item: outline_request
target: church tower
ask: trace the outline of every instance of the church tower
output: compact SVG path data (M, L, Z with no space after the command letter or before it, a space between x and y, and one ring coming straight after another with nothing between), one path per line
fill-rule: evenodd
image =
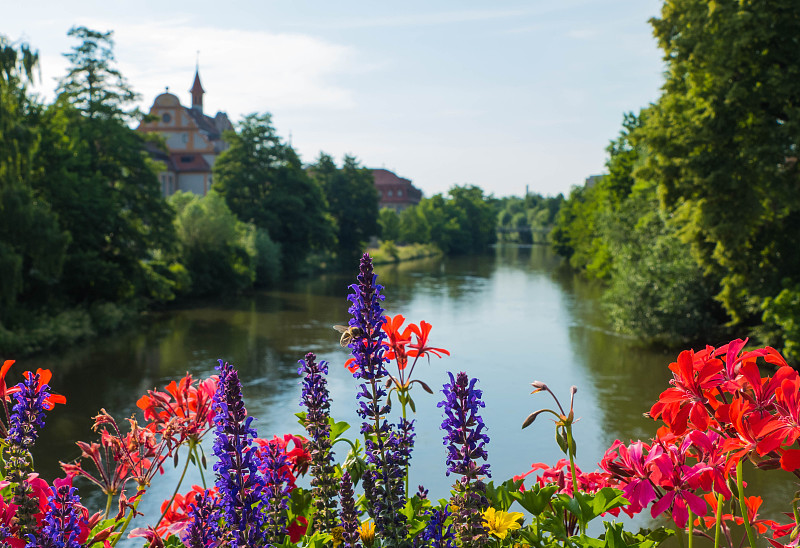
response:
M193 85L190 91L192 96L192 104L191 108L203 113L203 94L205 93L200 81L199 74L199 65L196 69L195 77Z

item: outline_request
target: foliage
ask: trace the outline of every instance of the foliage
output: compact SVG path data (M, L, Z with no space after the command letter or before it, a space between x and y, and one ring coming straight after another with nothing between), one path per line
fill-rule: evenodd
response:
M378 220L378 194L371 171L360 166L355 157L345 155L342 167L338 168L331 156L321 153L316 163L309 168L312 177L321 188L327 202L329 215L335 222L338 260L341 265L352 265L363 252L370 237L377 235L379 229Z
M233 214L221 196L212 190L203 198L184 192L177 192L169 200L177 211L176 231L182 250L185 263L191 278L191 292L196 295L203 295L233 292L250 287L255 280L258 261L257 252L257 237L255 227L241 222ZM263 260L264 275L268 276L270 265L276 262L269 237L262 235L261 245L265 253Z
M440 194L435 195L430 198L423 198L418 205L407 208L400 213L400 226L399 241L409 243L433 243L446 254L463 254L479 252L495 241L495 205L490 197L484 196L482 189L473 185L451 187L447 197Z
M379 212L378 223L380 227L380 236L382 240L398 241L400 234L400 216L395 209L383 207Z
M274 242L281 246L281 271L287 275L297 272L310 251L330 248L335 240L332 220L326 212L324 195L319 185L307 174L294 150L280 140L268 114L250 114L237 125L237 131L224 134L230 147L221 154L214 165L214 190L224 197L229 208L242 222L249 223L267 231Z
M168 274L146 267L157 252L169 258L175 239L172 221L174 213L162 198L154 167L145 150L143 140L126 124L137 116L136 111L125 110L137 96L114 66L111 32L103 33L78 26L68 34L82 42L66 55L70 65L67 75L61 80L57 102L48 108L44 121L47 130L42 145L44 170L35 185L58 214L60 223L73 237L68 249L61 286L65 297L73 301L96 300L118 301L140 297L155 297L147 294L148 279ZM169 301L173 294L159 295ZM171 280L167 279L163 285L169 286Z
M544 197L538 194L528 194L523 198L513 197L501 199L499 204L500 210L497 217L497 227L498 237L500 241L528 244L548 242L548 236L554 228L556 216L564 200L562 193L555 197Z
M33 181L41 167L38 156L41 138L37 127L42 108L28 96L27 88L38 62L38 55L25 44L15 47L0 34L0 239L0 271L4 272L0 279L0 322L13 321L18 301L47 295L49 288L60 278L69 237L59 223L57 215L33 187Z
M432 244L420 244L396 245L393 241L389 240L381 243L380 248L369 250L375 264L383 264L399 262L431 257L438 257L443 255L442 251Z

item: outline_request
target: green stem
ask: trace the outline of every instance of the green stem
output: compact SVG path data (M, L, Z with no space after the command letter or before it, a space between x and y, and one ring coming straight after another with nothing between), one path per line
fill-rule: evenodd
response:
M137 492L137 496L132 508L126 517L118 536L110 543L112 547L116 545L120 538L122 538L130 522L133 518L137 512L136 512L144 491L140 485L139 489L142 493Z
M742 469L742 460L740 459L737 463L736 469L737 477L737 485L739 497L740 508L742 515L744 525L751 548L756 548L754 533L751 526L744 496L743 478Z
M693 527L694 515L691 509L689 507L688 512L688 522L687 526L688 542L688 548L693 548Z
M721 525L722 507L723 495L719 493L717 497L716 520L715 529L714 548L719 548L721 537Z
M107 519L110 513L112 503L113 499L113 493L109 492L107 495L107 501L103 519Z
M201 477L201 481L204 489L208 489L206 483L204 476L202 462L198 453L198 448L201 444L197 443L189 450L194 452L195 460ZM202 448L199 449L202 451Z
M409 464L407 463L405 467L405 486L406 498L408 499L410 498L409 485ZM407 392L402 392L402 398L400 399L402 407L402 417L405 422L406 418L406 405ZM398 397L400 398L401 394L399 392Z
M190 440L189 450L186 459L185 465L183 469L182 473L173 493L159 519L153 527L155 529L161 523L178 493L181 485L185 477L189 464L191 460L189 457L192 452L194 448L194 442Z
M574 460L573 452L574 443L571 430L571 424L567 424L564 428L566 432L567 442L567 451L570 463L570 467L573 487L574 496L577 497L579 492L577 478L577 472ZM580 533L585 534L587 525L584 520L582 514L579 518L580 528Z

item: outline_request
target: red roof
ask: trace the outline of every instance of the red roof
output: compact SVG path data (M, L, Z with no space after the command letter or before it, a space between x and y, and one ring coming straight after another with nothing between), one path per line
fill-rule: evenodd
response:
M195 153L175 152L170 154L170 160L171 160L176 172L210 172L211 170L210 166L202 155Z

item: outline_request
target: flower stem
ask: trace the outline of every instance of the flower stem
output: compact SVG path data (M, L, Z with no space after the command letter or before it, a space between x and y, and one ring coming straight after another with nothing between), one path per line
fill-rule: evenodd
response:
M195 459L198 469L200 473L201 481L204 489L207 489L207 487L203 472L203 466L201 463L200 456L198 453L198 447L201 445L198 443L191 447L190 451L194 452ZM200 451L203 449L200 446Z
M567 451L570 463L570 468L573 487L573 496L577 497L579 492L577 478L577 472L574 460L574 449L573 451L574 443L571 430L571 424L567 424L564 428L567 440ZM586 524L581 514L579 518L580 527L580 531L583 535L586 531Z
M721 537L721 525L722 507L723 495L718 493L717 500L716 516L715 529L714 548L719 548Z
M107 519L110 513L112 503L113 499L113 493L109 492L107 495L107 501L103 519Z
M694 515L690 507L688 510L688 521L687 525L688 543L688 548L693 548L694 525L693 523L694 519Z
M751 526L744 495L742 467L742 460L740 459L737 463L736 470L737 478L736 478L739 497L739 503L745 528L750 546L754 548L756 546L754 534Z
M185 477L189 464L191 460L189 457L194 449L194 442L190 440L189 445L189 450L185 460L186 460L182 473L173 493L159 519L153 527L155 530L164 518L169 510L172 503L177 495L181 485Z
M137 509L142 497L144 491L140 486L139 491L141 492L137 492L137 496L133 506L126 517L118 536L111 542L111 547L115 546L126 530L130 522L133 518L137 512Z

